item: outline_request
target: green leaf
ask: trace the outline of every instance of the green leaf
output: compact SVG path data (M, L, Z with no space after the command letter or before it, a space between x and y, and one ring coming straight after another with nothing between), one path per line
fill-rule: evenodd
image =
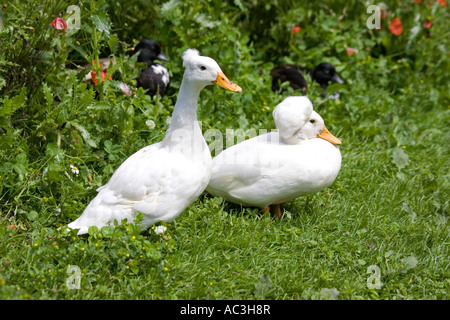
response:
M149 258L157 260L161 258L161 252L155 248L151 247L146 249L146 256Z
M101 229L101 235L107 238L113 237L112 236L114 232L114 228L110 226L103 226Z
M13 113L15 111L24 106L27 100L27 96L25 90L22 90L21 94L17 95L10 99L6 96L3 101L3 106L0 110L0 116L6 116Z
M48 178L49 181L57 182L61 182L62 181L65 179L63 175L61 174L59 166L53 165L49 165L49 166L45 168L43 172L43 176Z
M51 107L53 99L52 95L51 90L47 84L48 83L44 83L46 82L42 83L42 89L47 103L47 107Z
M37 219L39 215L38 214L37 212L33 210L34 211L31 211L26 214L28 219L28 220L33 221Z
M69 46L80 54L85 60L90 61L90 56L79 46L72 43L68 41L67 42L68 46Z
M77 129L80 133L85 141L92 147L96 148L97 146L96 142L93 140L92 139L89 133L83 126L78 123L74 121L70 121L72 122L67 122L67 125L70 125Z
M78 106L79 110L83 110L88 109L95 100L94 99L94 95L92 91L90 90L85 90L85 88L80 99L77 104L77 108ZM83 90L83 88L80 87L78 90Z
M417 258L412 255L411 256L403 259L400 261L405 265L405 269L406 271L414 268L417 266L418 262Z
M23 87L20 94L15 96L11 100L14 106L15 111L16 110L25 105L27 101L27 93L25 89Z
M411 143L411 133L406 130L403 126L396 126L393 133L393 137L397 140L397 145L399 146L403 145L407 145Z
M28 166L28 158L26 154L22 153L18 154L15 158L10 161L10 168L15 171L18 175L20 180L22 180L26 177Z
M109 37L110 33L111 25L112 25L110 20L107 14L103 12L99 12L99 13L95 15L91 15L91 18L92 22L97 30L104 33Z
M98 227L96 226L90 226L89 228L88 226L88 231L89 235L97 236L99 232Z
M408 42L406 47L408 51L416 40L416 38L418 35L421 29L421 27L419 24L410 29L410 34L408 38Z
M12 104L11 99L10 101L8 97L5 97L3 100L3 105L0 109L0 116L4 117L12 113Z
M392 149L391 155L393 160L393 163L400 169L402 169L407 166L409 161L409 157L401 147L397 147L397 148Z
M111 35L108 40L108 45L111 51L111 52L115 52L118 44L118 40L116 36L112 35Z
M107 140L104 143L104 150L109 154L108 158L113 161L117 159L117 158L115 155L122 151L122 146L120 145L114 145L111 141Z
M96 102L93 104L86 107L87 110L91 109L96 111L109 110L112 108L108 102L100 101L101 102Z
M64 153L62 149L60 149L56 143L49 143L46 147L46 156L49 157L58 156L62 156Z
M4 78L0 76L0 89L4 87L6 84L6 82Z

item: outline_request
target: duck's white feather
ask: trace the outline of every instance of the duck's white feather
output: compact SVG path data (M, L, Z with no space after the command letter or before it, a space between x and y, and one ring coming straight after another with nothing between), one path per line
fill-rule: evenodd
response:
M166 68L160 64L155 64L151 66L151 67L156 74L161 75L161 79L166 86L167 86L170 80L169 73L167 69L168 68Z

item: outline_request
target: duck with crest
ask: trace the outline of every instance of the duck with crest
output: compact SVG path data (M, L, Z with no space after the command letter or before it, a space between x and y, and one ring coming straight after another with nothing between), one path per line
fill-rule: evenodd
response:
M219 153L213 160L211 180L206 190L211 194L225 199L234 203L262 208L264 212L270 210L270 205L274 205L276 216L281 218L282 214L280 204L304 195L317 192L331 185L339 173L341 165L341 155L337 145L342 142L328 131L321 116L313 110L311 101L305 96L291 96L282 101L273 111L273 116L278 132L272 132L260 135L237 144Z

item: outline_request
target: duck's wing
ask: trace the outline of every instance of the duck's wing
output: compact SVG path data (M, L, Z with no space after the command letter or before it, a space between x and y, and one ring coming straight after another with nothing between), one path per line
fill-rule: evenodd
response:
M302 195L318 191L330 185L336 177L340 169L341 159L339 149L322 139L312 139L300 145L281 145L259 144L257 148L240 149L246 145L237 145L227 150L235 155L239 153L243 158L247 158L248 162L224 165L213 160L213 172L207 191L213 195L222 197L232 202L263 208L270 204L288 201Z
M98 227L106 225L110 225L116 220L119 222L124 219L129 219L131 222L134 217L135 204L145 200L149 197L155 197L166 189L171 180L170 177L172 171L166 169L170 156L166 149L160 147L162 143L156 143L140 150L125 160L119 168L114 173L108 183L97 189L98 193L96 197L90 202L80 217L68 225L69 228L76 229L80 229L79 234L86 233L89 226L94 225Z
M111 190L115 193L128 201L133 201L133 202L141 200L148 189L153 187L155 183L163 179L165 172L162 165L164 159L168 157L167 150L161 147L161 143L157 143L143 148L138 151L125 160L114 173L108 183L96 190L100 192L105 189Z
M268 175L272 175L274 170L279 170L279 164L275 163L276 157L270 158L271 143L278 143L278 133L273 132L244 141L225 150L213 159L211 178L208 186L206 190L211 194L229 199L235 197L239 194L239 190L250 187L257 184Z
M147 94L153 96L159 92L161 96L165 94L170 81L169 73L167 69L163 66L159 64L154 64L142 70L137 80L138 87L142 87L144 89L148 89Z

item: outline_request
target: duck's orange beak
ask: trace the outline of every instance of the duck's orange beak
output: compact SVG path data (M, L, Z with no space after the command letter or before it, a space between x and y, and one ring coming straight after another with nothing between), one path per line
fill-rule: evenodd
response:
M216 80L212 83L218 85L230 91L235 92L242 92L242 89L236 84L232 82L227 78L223 72L218 72L218 74Z
M323 130L323 131L316 137L321 138L335 145L341 144L341 142L338 138L331 134L327 128L325 126Z

